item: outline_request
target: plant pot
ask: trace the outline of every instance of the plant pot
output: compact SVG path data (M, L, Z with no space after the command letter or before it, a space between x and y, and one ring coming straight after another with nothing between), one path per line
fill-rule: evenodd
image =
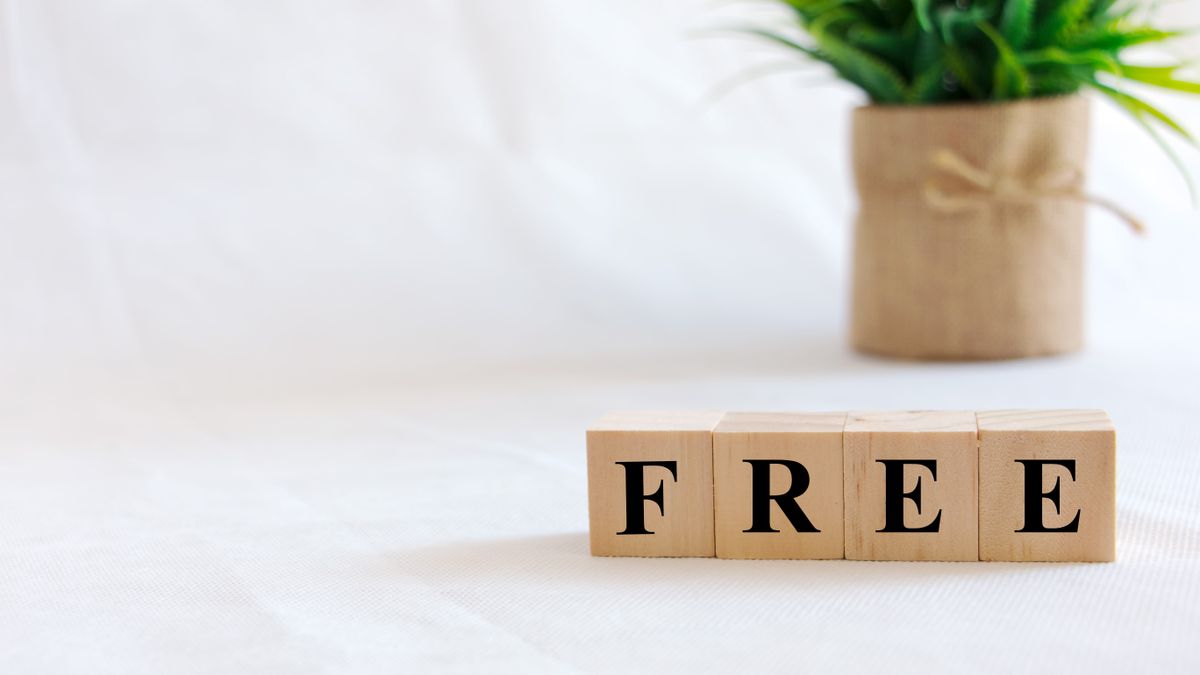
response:
M932 106L866 106L853 112L853 165L861 205L855 226L852 326L852 343L860 351L901 358L969 360L1028 357L1076 351L1083 343L1084 262L1084 203L1078 199L1088 148L1089 104L1080 96L1003 103Z

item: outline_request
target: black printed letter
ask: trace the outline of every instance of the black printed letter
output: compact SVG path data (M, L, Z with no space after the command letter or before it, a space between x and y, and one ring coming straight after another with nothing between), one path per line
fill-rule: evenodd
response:
M748 533L775 533L780 531L770 527L771 501L776 502L793 527L798 532L820 532L814 526L795 500L807 490L810 484L810 476L807 470L801 463L792 460L748 459L742 461L752 466L751 498L752 502L752 524L750 528L742 531ZM770 470L772 465L777 465L787 468L791 476L791 487L781 494L775 495L770 494Z
M1078 532L1080 517L1079 509L1070 523L1060 528L1048 528L1044 525L1042 517L1042 500L1046 499L1053 504L1057 513L1061 514L1061 500L1060 479L1056 477L1053 488L1047 492L1042 492L1043 480L1043 466L1048 465L1058 465L1066 468L1071 478L1075 481L1075 460L1021 460L1013 460L1023 465L1025 474L1024 499L1024 508L1025 514L1024 527L1015 532Z
M917 509L917 513L921 514L921 481L919 477L913 491L904 492L904 465L915 465L927 468L930 472L932 480L936 481L936 460L917 460L885 459L887 460L875 460L885 466L885 526L876 532L939 532L941 509L929 524L921 527L907 528L904 523L904 499L912 500Z
M625 530L617 533L618 535L641 534L655 534L645 528L645 514L643 502L648 501L659 505L660 513L665 516L664 499L664 483L660 480L657 490L649 494L644 494L644 470L648 465L668 469L674 481L678 480L676 472L677 463L673 461L631 461L629 462L615 462L625 468L626 505L627 523Z

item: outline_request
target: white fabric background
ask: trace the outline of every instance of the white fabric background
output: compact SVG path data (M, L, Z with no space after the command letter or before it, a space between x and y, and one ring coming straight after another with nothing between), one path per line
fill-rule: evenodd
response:
M843 334L852 195L846 161L846 117L857 96L812 68L763 80L706 107L703 95L726 76L780 55L744 40L688 40L688 30L724 22L730 10L701 1L569 3L544 0L148 1L0 0L0 529L0 670L7 672L308 672L778 670L1195 671L1200 667L1200 430L1200 223L1172 166L1131 122L1098 103L1091 187L1143 215L1153 232L1140 241L1103 212L1090 225L1090 346L1079 356L1011 363L923 365L872 360L848 351ZM1120 429L1119 562L1111 565L971 564L594 559L587 555L583 427L608 408L828 409L1103 406ZM1200 102L1157 96L1181 120L1200 130ZM1195 19L1194 3L1175 4L1176 19ZM1198 176L1200 152L1180 150Z

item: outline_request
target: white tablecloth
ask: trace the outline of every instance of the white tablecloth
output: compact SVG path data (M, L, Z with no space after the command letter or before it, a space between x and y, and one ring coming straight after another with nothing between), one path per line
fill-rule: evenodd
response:
M1142 214L1153 233L1140 241L1102 212L1090 225L1089 347L1077 356L1010 363L928 365L871 360L851 354L843 339L851 194L844 147L852 91L785 74L741 90L709 109L695 104L715 81L777 53L736 41L686 41L682 33L721 16L703 3L399 2L87 2L0 1L0 609L0 670L6 673L475 672L710 670L1079 672L1200 670L1200 265L1200 230L1177 173L1121 114L1098 104L1091 187ZM599 559L588 556L583 428L608 408L787 410L1100 406L1120 430L1117 564L978 564ZM1200 105L1177 97L1156 99L1198 129ZM1197 152L1180 150L1197 175Z

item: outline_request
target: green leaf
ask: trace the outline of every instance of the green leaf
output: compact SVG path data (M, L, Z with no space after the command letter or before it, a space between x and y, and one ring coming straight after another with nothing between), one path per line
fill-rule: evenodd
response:
M1147 118L1146 108L1154 109L1144 102L1126 93L1093 80L1092 86L1128 111L1136 122L1144 129L1178 169L1185 181L1193 208L1200 204L1200 197L1192 176L1187 166L1170 145L1158 132ZM1160 113L1156 114L1148 113L1151 117L1171 119Z
M1096 0L1093 6L1093 15L1099 19L1106 17L1119 0Z
M994 67L993 86L993 97L997 100L1004 100L1027 97L1031 88L1029 73L1021 63L1012 47L994 27L985 22L980 22L977 27L993 42L1000 56Z
M978 100L987 98L982 70L972 57L962 50L951 46L947 46L944 53L947 67L962 88L969 93L972 98Z
M865 10L873 10L872 13L879 18L883 17L882 13L875 7L866 7L870 0L779 0L784 4L789 6L806 24L835 10L847 10L853 13L858 14Z
M1040 72L1036 69L1030 69L1031 95L1036 97L1049 96L1059 96L1076 93L1081 89L1084 79L1077 75L1057 69L1045 72Z
M1051 9L1044 21L1039 22L1036 44L1040 46L1045 46L1060 43L1072 32L1081 30L1093 0L1062 0Z
M965 32L974 32L978 23L987 19L989 14L986 7L978 6L963 10L952 6L940 9L934 17L934 21L945 44L950 45L960 44L959 34Z
M1143 27L1120 30L1107 27L1101 27L1087 30L1070 36L1064 40L1063 46L1075 49L1098 49L1115 52L1128 47L1144 44L1149 44L1171 40L1187 34L1180 31L1166 31L1148 27Z
M1023 52L1017 56L1026 68L1041 65L1070 66L1084 66L1093 70L1102 70L1108 72L1119 72L1121 67L1119 63L1110 53L1100 50L1090 50L1078 52L1069 52L1057 47L1051 47L1043 49ZM1085 81L1091 78L1085 77Z
M903 0L880 0L880 9L885 18L888 25L894 28L899 28L909 24L909 20L913 18L914 14L914 8L913 3Z
M757 36L785 47L802 53L809 57L822 61L827 61L827 58L819 52L777 32L754 27L736 27L728 30L735 32Z
M826 34L833 33L837 33L836 28L840 25L844 24L848 21L853 24L855 21L855 14L848 10L838 8L826 12L808 24L806 28L807 32L817 41Z
M913 51L911 73L924 73L936 63L943 61L941 57L943 46L936 32L929 32L917 29L915 38L916 42Z
M1092 80L1091 86L1108 96L1135 116L1144 120L1149 118L1157 121L1190 143L1195 144L1196 142L1192 135L1174 119L1151 104L1129 93L1104 84L1096 80Z
M880 5L879 0L833 0L839 4L847 6L862 20L881 27L886 26L894 26L888 15Z
M1150 67L1122 64L1118 74L1126 79L1162 88L1186 92L1200 95L1200 83L1179 79L1174 76L1182 67L1176 66Z
M820 0L781 0L783 4L788 6L801 18L807 20L811 19L815 14L819 13L821 4Z
M905 100L906 88L904 80L897 70L881 59L827 33L818 37L814 36L817 41L819 51L831 62L842 76L863 88L876 103L901 103Z
M940 62L932 65L915 77L908 89L906 102L912 104L931 104L945 99L947 92L945 86L946 66Z
M1032 33L1034 13L1036 6L1036 0L1006 0L1003 4L999 29L1004 38L1013 48L1018 50L1023 48L1027 45Z
M912 0L915 13L919 22L920 26L924 31L929 32L933 31L933 26L930 15L931 0Z
M846 40L851 44L858 45L891 63L902 63L911 51L909 41L899 34L863 25L853 25L845 32Z

